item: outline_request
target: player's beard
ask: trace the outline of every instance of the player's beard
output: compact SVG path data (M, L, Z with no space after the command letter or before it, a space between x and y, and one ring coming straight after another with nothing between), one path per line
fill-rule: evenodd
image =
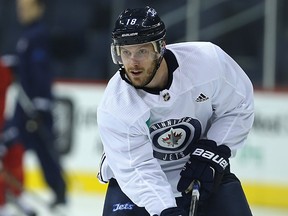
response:
M158 60L154 60L149 68L145 69L146 68L137 67L133 67L125 68L127 77L129 78L129 80L134 87L138 88L142 88L149 84L153 79L157 71L156 67L157 61ZM134 70L139 70L143 71L139 77L135 77L131 75L131 71L133 71ZM127 72L128 70L128 74Z

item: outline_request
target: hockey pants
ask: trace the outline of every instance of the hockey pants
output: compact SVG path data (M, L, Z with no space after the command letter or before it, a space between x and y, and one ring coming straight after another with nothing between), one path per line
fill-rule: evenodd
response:
M197 216L252 216L252 214L247 201L240 182L235 175L231 173L226 173L217 193L213 194L209 199L201 202L199 202ZM109 183L106 195L103 211L103 216L149 216L149 215L145 208L136 206L121 190L116 180L112 178ZM176 198L177 205L183 207L188 213L191 201L191 197L188 196L184 197L180 197Z

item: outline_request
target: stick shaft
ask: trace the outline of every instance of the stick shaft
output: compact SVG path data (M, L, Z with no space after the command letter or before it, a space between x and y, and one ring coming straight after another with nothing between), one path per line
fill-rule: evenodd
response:
M193 180L192 185L192 191L191 202L189 212L189 216L196 216L197 214L198 201L199 201L200 194L199 189L200 191L200 184L198 180Z
M35 192L31 190L26 190L21 182L12 174L7 170L8 169L3 168L1 170L0 168L0 173L3 174L5 178L7 183L11 186L16 188L22 192L20 193L25 193L28 195L39 205L39 204L47 210L50 214L51 215L55 215L55 214L59 215L64 216L67 214L61 209L56 208L52 210L49 203L43 198Z

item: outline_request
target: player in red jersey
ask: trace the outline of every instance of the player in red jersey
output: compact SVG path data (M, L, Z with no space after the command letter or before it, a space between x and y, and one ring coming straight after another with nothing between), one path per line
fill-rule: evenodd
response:
M22 144L16 141L16 142L9 143L9 145L4 144L1 140L4 141L6 138L3 137L2 131L4 126L5 118L4 114L5 108L5 104L7 91L9 87L13 80L12 73L12 69L6 63L3 59L0 59L0 116L0 157L1 161L0 178L0 216L10 216L12 215L6 205L7 201L7 193L9 192L14 196L16 203L23 211L27 216L36 216L35 212L31 210L31 207L27 204L22 195L22 191L24 180L23 158L24 154L24 148Z

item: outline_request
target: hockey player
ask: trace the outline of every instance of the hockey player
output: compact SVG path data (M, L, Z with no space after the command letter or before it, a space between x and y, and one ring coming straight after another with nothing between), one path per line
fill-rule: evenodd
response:
M9 193L13 195L14 202L21 210L25 215L30 216L35 216L36 213L31 206L27 201L25 196L22 190L24 181L23 159L24 153L24 149L23 145L16 140L13 142L5 142L11 139L7 136L11 136L12 140L17 136L17 131L11 128L9 132L8 131L4 137L3 131L5 119L4 113L5 107L6 96L8 88L12 82L13 78L12 71L13 65L4 60L6 58L0 58L0 121L0 187L0 216L12 216L13 212L8 208L7 196Z
M98 126L105 153L102 158L100 172L97 177L103 182L109 182L102 216L136 215L141 216L151 215L170 216L188 215L191 199L190 185L195 179L200 182L200 197L197 216L252 216L251 212L239 180L230 170L229 160L244 143L252 126L254 116L253 111L253 87L248 77L236 62L218 46L208 42L189 42L166 45L165 39L166 31L164 23L152 7L129 9L122 12L116 21L112 36L113 41L111 47L113 61L121 67L118 72L112 77L107 86L101 103L98 108Z
M34 151L39 160L43 172L44 178L54 194L55 198L51 204L51 208L58 206L63 206L66 202L66 183L63 176L62 169L57 152L54 145L53 121L52 112L53 104L52 85L54 76L50 69L49 40L49 33L43 21L43 17L45 10L45 0L17 0L16 2L18 19L24 30L17 44L17 53L18 61L16 73L20 88L19 95L14 114L9 125L17 129L19 133L17 138L24 145L25 149Z

